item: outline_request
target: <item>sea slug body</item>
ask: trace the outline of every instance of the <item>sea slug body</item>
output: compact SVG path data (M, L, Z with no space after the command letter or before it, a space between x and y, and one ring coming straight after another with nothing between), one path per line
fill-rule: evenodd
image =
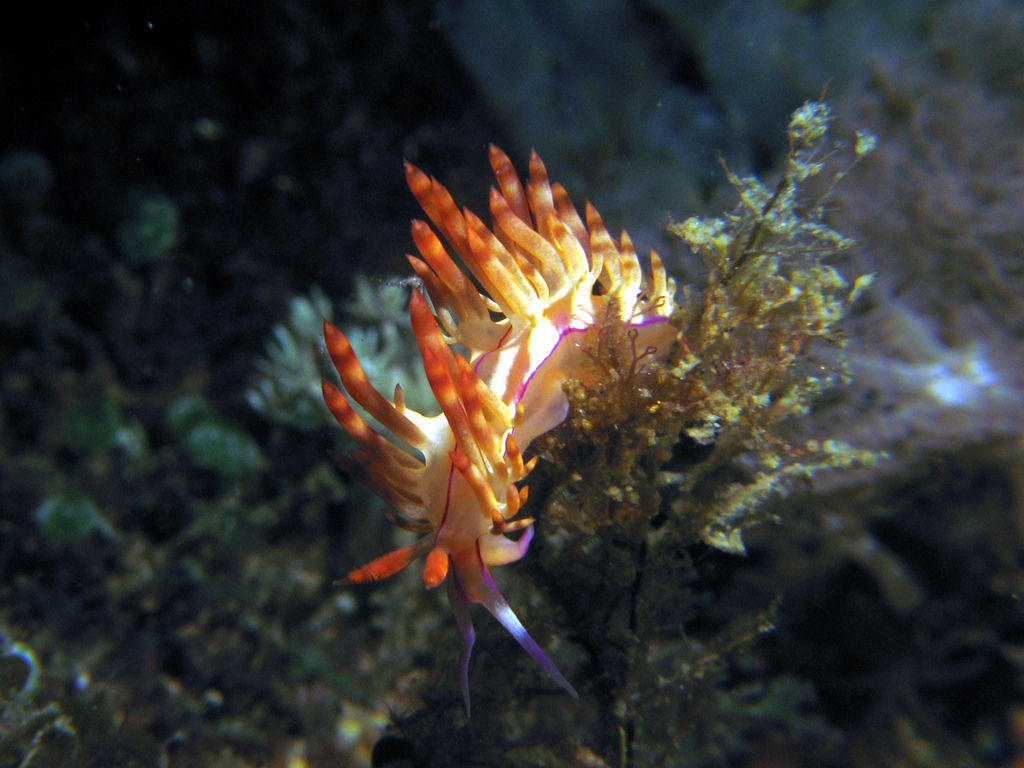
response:
M424 534L416 543L387 554L348 574L348 583L384 579L424 556L423 580L428 589L444 583L463 639L459 668L463 698L469 711L468 665L475 636L467 603L482 604L559 685L575 697L575 690L527 632L491 579L490 567L514 562L525 555L533 533L533 518L516 518L527 497L527 487L519 485L537 460L524 461L523 452L533 440L564 421L570 408L561 384L579 376L589 350L582 339L596 323L621 323L639 348L666 354L677 332L668 321L674 310L674 286L657 254L650 253L650 275L644 274L628 235L615 242L590 204L581 218L562 186L550 183L542 160L533 152L525 189L507 156L492 145L489 158L498 184L490 192L491 229L468 210L460 210L444 186L407 162L407 183L432 224L414 220L411 231L420 257L408 257L433 306L416 290L409 303L412 325L430 387L442 412L430 418L406 406L400 386L390 401L369 382L346 337L325 323L325 343L347 394L395 437L393 442L369 427L338 388L325 380L322 393L329 409L360 447L349 455L336 457L343 466L355 469L390 507L386 513L397 526ZM470 274L465 274L442 244L443 238ZM519 530L518 540L505 535Z

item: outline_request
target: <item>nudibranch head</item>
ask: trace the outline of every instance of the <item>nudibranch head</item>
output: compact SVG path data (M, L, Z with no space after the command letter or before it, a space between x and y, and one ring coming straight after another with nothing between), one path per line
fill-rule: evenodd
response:
M518 560L525 554L533 535L532 518L517 518L528 493L520 484L534 464L521 455L534 438L560 424L569 408L561 383L577 375L585 352L578 339L598 321L621 323L647 347L666 349L676 333L667 321L674 309L674 287L657 255L651 254L651 275L645 275L628 236L613 240L593 206L587 205L582 219L562 186L551 183L537 153L530 155L529 181L524 188L507 156L492 145L489 158L498 184L490 193L491 229L468 210L460 210L443 185L407 162L407 183L430 221L413 221L412 235L420 255L407 257L432 302L415 290L409 303L412 326L428 382L442 413L430 418L406 406L400 386L390 401L371 385L343 332L325 324L326 345L346 393L395 438L391 441L369 426L335 385L323 382L324 402L360 448L337 460L357 470L390 508L386 513L397 526L424 534L417 542L376 559L347 575L351 584L388 577L424 556L423 582L430 589L445 582L462 637L460 680L468 711L468 666L474 635L466 602L482 603L559 685L575 697L575 690L531 638L494 584L489 568ZM468 272L464 272L442 242L443 238Z

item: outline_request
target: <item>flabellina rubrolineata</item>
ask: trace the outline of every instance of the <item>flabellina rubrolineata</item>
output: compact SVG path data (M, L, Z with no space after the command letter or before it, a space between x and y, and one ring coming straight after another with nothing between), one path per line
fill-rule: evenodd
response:
M576 698L577 692L527 632L494 583L489 569L523 558L533 535L533 518L517 516L527 499L527 486L520 485L537 459L525 461L522 453L535 438L562 423L570 407L562 385L586 368L587 334L597 323L621 325L641 349L667 352L677 331L668 321L675 308L674 287L657 255L651 252L649 275L644 273L628 235L614 241L590 203L582 219L562 186L549 183L546 169L535 152L529 160L529 181L524 188L507 156L492 145L489 158L498 184L490 193L491 228L468 210L460 210L442 184L406 163L408 185L430 221L414 220L411 231L420 256L408 258L431 301L414 289L410 304L412 326L431 390L443 412L430 418L406 406L400 386L390 401L369 382L345 335L326 323L326 345L346 393L397 439L389 440L367 425L340 389L325 380L322 391L328 408L360 447L336 459L358 473L390 507L385 513L397 526L423 534L414 544L390 552L349 573L346 582L361 583L388 577L424 557L423 582L429 589L445 583L462 639L459 673L463 697L469 711L468 665L475 636L467 603L481 603L560 686ZM442 237L470 274L465 273L446 248Z

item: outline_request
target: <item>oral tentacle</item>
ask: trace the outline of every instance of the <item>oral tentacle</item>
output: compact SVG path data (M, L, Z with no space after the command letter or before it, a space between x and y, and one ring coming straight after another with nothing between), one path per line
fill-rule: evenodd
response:
M509 633L519 644L547 673L553 680L574 698L579 699L578 693L529 634L496 586L486 566L480 563L480 579L477 592L473 597L474 602L480 602Z
M447 591L450 604L459 630L461 646L458 667L460 686L463 695L467 718L471 713L471 702L469 688L469 665L473 647L475 642L475 634L466 599L459 593L458 576L453 573L451 578L447 582Z

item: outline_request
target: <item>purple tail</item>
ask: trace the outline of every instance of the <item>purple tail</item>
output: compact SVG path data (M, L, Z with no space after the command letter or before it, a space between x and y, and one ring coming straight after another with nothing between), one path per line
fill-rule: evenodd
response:
M496 586L487 568L481 562L479 576L472 585L472 598L468 595L458 573L454 571L448 577L448 596L459 628L461 639L461 651L459 663L459 677L468 717L470 713L470 699L468 679L469 662L475 639L475 635L468 607L468 602L477 602L483 605L546 672L557 683L575 699L579 698L578 693L529 634Z

